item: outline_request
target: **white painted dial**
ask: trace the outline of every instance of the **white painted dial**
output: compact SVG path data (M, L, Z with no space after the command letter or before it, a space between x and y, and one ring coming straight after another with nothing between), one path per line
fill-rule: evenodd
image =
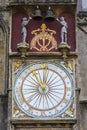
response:
M59 64L50 62L39 62L35 64L33 64L33 63L25 67L20 71L16 77L14 87L15 95L14 97L17 104L21 110L29 116L41 118L59 117L58 116L66 111L66 110L70 105L73 98L73 81L70 73L66 70L67 69Z

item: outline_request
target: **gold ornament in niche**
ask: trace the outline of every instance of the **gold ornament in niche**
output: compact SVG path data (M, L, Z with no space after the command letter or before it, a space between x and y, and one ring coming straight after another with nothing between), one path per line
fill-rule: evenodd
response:
M18 69L22 64L22 62L20 61L15 61L14 64L15 69Z
M53 50L54 49L58 49L57 41L56 40L54 36L52 35L56 34L56 31L52 30L48 28L47 27L45 23L44 22L41 26L41 28L36 29L38 30L34 30L30 33L35 35L32 39L30 45L30 50L35 49L37 51L42 52L40 51L44 52L47 52L48 50L48 52Z
M15 105L13 108L13 115L12 113L13 118L24 118L25 116L25 114L18 108L16 104Z

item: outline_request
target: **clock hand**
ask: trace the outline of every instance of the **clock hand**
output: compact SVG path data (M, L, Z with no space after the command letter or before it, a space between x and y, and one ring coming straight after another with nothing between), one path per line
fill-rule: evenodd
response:
M43 90L45 90L46 86L46 77L48 66L47 64L43 64L42 66L41 64L41 69L43 69Z
M31 69L32 73L35 77L38 82L38 83L43 90L44 87L42 83L38 77L36 72L33 68L32 71Z
M44 82L43 82L46 86L46 78L48 66L45 64L44 71Z

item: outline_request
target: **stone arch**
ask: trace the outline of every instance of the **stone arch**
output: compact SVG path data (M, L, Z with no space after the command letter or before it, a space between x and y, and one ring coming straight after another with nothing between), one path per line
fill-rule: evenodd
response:
M3 18L3 16L1 12L0 13L0 95L5 94L6 94L8 85L7 80L8 82L7 76L8 78L8 58L9 44L9 26L8 28L7 24Z
M0 27L0 43L3 42L4 38L4 33L1 26Z

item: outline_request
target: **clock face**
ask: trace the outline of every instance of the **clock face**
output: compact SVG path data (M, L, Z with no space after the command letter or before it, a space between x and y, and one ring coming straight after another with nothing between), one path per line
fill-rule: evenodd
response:
M34 117L43 118L48 118L52 117L55 118L59 116L66 111L71 104L73 100L74 90L72 77L65 67L59 64L50 62L36 62L38 63L33 63L29 65L24 67L16 76L14 86L14 99L17 104L22 111L29 116Z

